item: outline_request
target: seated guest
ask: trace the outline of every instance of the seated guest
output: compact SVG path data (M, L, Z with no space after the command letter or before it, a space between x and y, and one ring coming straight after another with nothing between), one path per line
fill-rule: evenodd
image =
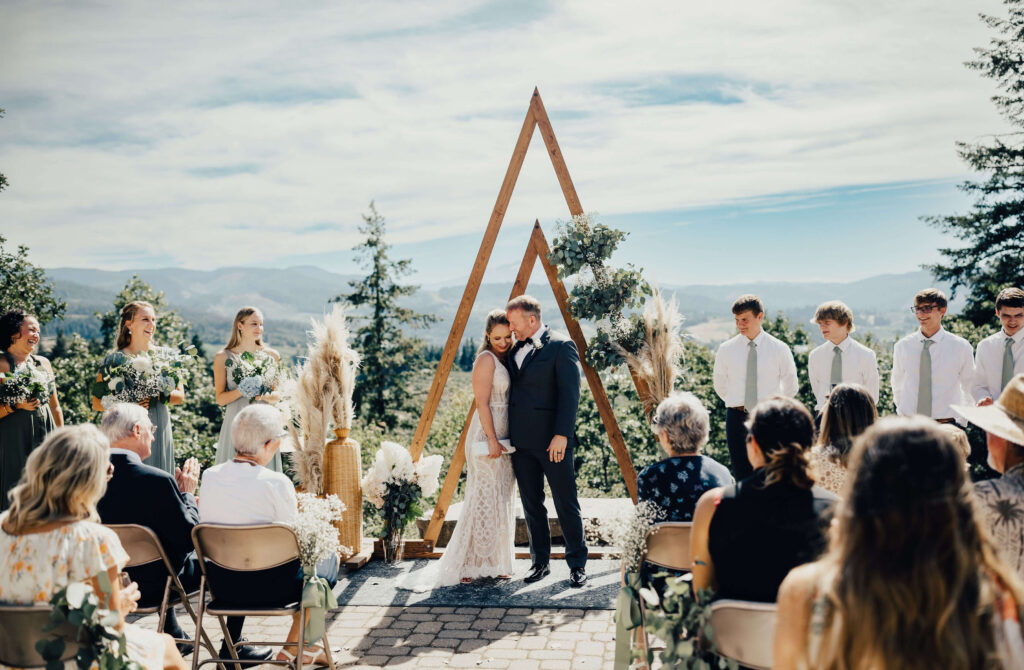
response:
M980 504L981 515L999 550L1004 561L1024 580L1024 375L1017 375L1009 381L994 404L976 407L953 407L957 412L985 431L988 451L988 465L1003 475L999 478L976 482L974 490Z
M173 475L141 462L150 456L154 435L153 425L145 408L137 404L118 403L104 412L101 429L111 442L110 461L115 471L97 508L102 522L109 524L137 524L150 528L157 536L185 589L190 592L198 588L201 574L193 549L191 530L200 520L194 493L199 478L199 465L195 458L188 459ZM129 574L138 584L146 605L157 605L162 598L166 580L166 571L162 564L156 564L128 569ZM168 608L163 631L178 639L188 639L179 625L173 608ZM238 653L249 660L267 660L273 653L269 647L259 648L245 647ZM192 645L182 644L180 648L183 654L191 653Z
M792 567L815 559L826 547L826 534L836 496L814 485L807 458L814 434L813 417L800 401L776 395L755 406L748 425L747 450L749 459L755 470L752 475L729 487L712 489L701 496L695 512L691 546L693 557L693 584L695 588L712 588L717 597L774 603L779 585Z
M269 405L251 405L238 413L230 430L236 456L230 461L211 467L204 474L199 495L199 513L201 523L252 525L272 523L296 524L298 516L297 500L293 483L286 475L265 467L272 459L286 434L282 429L282 417L280 411ZM297 560L263 571L237 572L224 569L211 563L206 566L212 584L211 588L218 599L242 606L294 602L302 591L303 569ZM326 664L326 655L318 645L312 645L303 653L303 664ZM338 561L336 556L332 564L317 572L333 586L337 580ZM301 633L297 614L286 639L290 642L297 642ZM238 641L243 619L239 618L228 626L232 639ZM285 646L277 660L294 659L296 645Z
M855 445L848 496L839 504L828 553L816 562L796 568L786 578L780 590L773 665L776 670L804 668L876 670L915 668L941 668L945 670L1011 669L1024 667L1024 648L1020 618L1024 592L1016 575L1001 561L981 519L961 457L949 437L932 420L920 418L885 418L866 432Z
M811 449L810 460L817 485L838 495L847 479L847 462L854 438L860 435L877 420L877 412L874 400L865 388L857 384L841 383L834 388L828 396L822 416L821 429L817 444Z
M116 628L125 634L127 656L147 670L172 669L185 670L186 665L170 636L125 623L125 615L135 610L140 591L134 582L123 588L118 574L128 558L115 533L97 523L96 503L104 492L110 466L107 439L91 424L56 428L28 458L20 483L12 490L10 510L0 517L0 602L22 605L48 605L53 594L74 582L89 582L102 606L118 613ZM109 585L109 595L100 585L100 574Z

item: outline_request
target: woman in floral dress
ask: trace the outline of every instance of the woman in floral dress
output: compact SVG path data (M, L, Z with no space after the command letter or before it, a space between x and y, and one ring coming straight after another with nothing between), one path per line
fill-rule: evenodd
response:
M235 452L231 439L231 425L239 412L253 403L276 403L279 398L275 393L247 395L244 382L241 391L236 376L244 381L247 363L252 362L263 365L270 364L275 370L281 361L278 352L265 346L263 339L263 315L256 307L244 307L235 316L231 336L225 348L217 354L214 360L214 380L217 403L226 407L216 453L215 465L234 459ZM266 467L278 472L283 471L280 452L276 452Z

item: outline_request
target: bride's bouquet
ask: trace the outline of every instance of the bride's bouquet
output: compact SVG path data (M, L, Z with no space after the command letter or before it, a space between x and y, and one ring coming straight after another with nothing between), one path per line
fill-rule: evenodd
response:
M35 399L44 404L51 394L51 386L54 381L54 376L42 368L25 365L17 368L13 371L0 374L0 404L7 404L12 406Z
M251 352L244 352L236 359L230 355L225 362L225 366L230 372L238 390L250 400L259 396L271 393L278 385L280 378L280 370L274 358L264 352L259 352L258 355Z
M164 347L155 347L146 353L130 356L117 351L101 370L99 379L91 384L92 395L101 399L102 407L107 408L119 402L138 403L150 398L158 397L165 402L178 385L187 382L186 362L195 355L195 347L190 347L187 353L182 354L173 349Z

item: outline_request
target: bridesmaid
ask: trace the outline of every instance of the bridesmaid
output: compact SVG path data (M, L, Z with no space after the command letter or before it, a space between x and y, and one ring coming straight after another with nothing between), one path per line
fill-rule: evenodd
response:
M275 392L249 399L239 391L230 369L239 364L243 353L252 353L258 360L270 357L278 366L281 360L278 352L265 346L262 338L264 330L262 313L256 307L243 307L235 316L231 335L225 348L215 356L213 368L217 403L226 407L218 443L215 464L227 462L236 457L231 438L231 426L238 412L253 403L275 403L280 399ZM280 450L265 467L278 472L283 472Z
M121 310L116 346L116 351L107 355L102 361L101 370L116 363L115 356L119 353L132 358L146 354L156 346L152 341L157 325L157 318L154 307L150 303L143 301L134 301L125 305ZM185 391L181 383L171 393L166 404L158 395L139 402L140 405L148 409L149 416L154 428L154 439L151 455L142 462L175 475L175 466L172 430L168 405L178 405L184 403ZM95 411L103 412L104 408L100 398L92 395L92 406Z
M6 510L9 504L7 492L19 482L29 453L41 443L47 434L55 428L63 425L63 415L56 392L55 384L51 382L49 389L49 400L43 405L37 398L12 405L0 405L0 510ZM39 368L52 376L53 372L49 360L34 353L40 340L40 327L37 318L19 309L13 309L0 316L0 347L3 351L0 361L0 371L5 373L27 368Z

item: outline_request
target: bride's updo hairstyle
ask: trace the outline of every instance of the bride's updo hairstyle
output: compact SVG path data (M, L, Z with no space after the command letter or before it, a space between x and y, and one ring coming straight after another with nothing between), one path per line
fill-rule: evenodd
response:
M262 317L262 312L256 307L247 306L239 310L234 318L231 335L225 348L229 350L233 349L241 343L240 331L245 320L254 314L258 314ZM262 338L258 338L256 341L257 346L264 347Z
M778 482L788 482L800 488L810 489L814 483L808 460L808 453L814 438L814 424L812 415L802 403L791 398L780 396L772 396L757 405L747 425L749 433L756 441L765 458L767 474L765 485L770 486Z
M510 326L505 309L495 309L488 313L485 324L483 341L478 351L478 354L487 351L492 351L490 340L490 335L493 329L498 325Z
M129 346L131 337L127 324L134 319L136 314L139 310L147 308L155 312L153 305L145 301L132 301L123 306L120 313L120 320L116 345L116 349L120 350Z

